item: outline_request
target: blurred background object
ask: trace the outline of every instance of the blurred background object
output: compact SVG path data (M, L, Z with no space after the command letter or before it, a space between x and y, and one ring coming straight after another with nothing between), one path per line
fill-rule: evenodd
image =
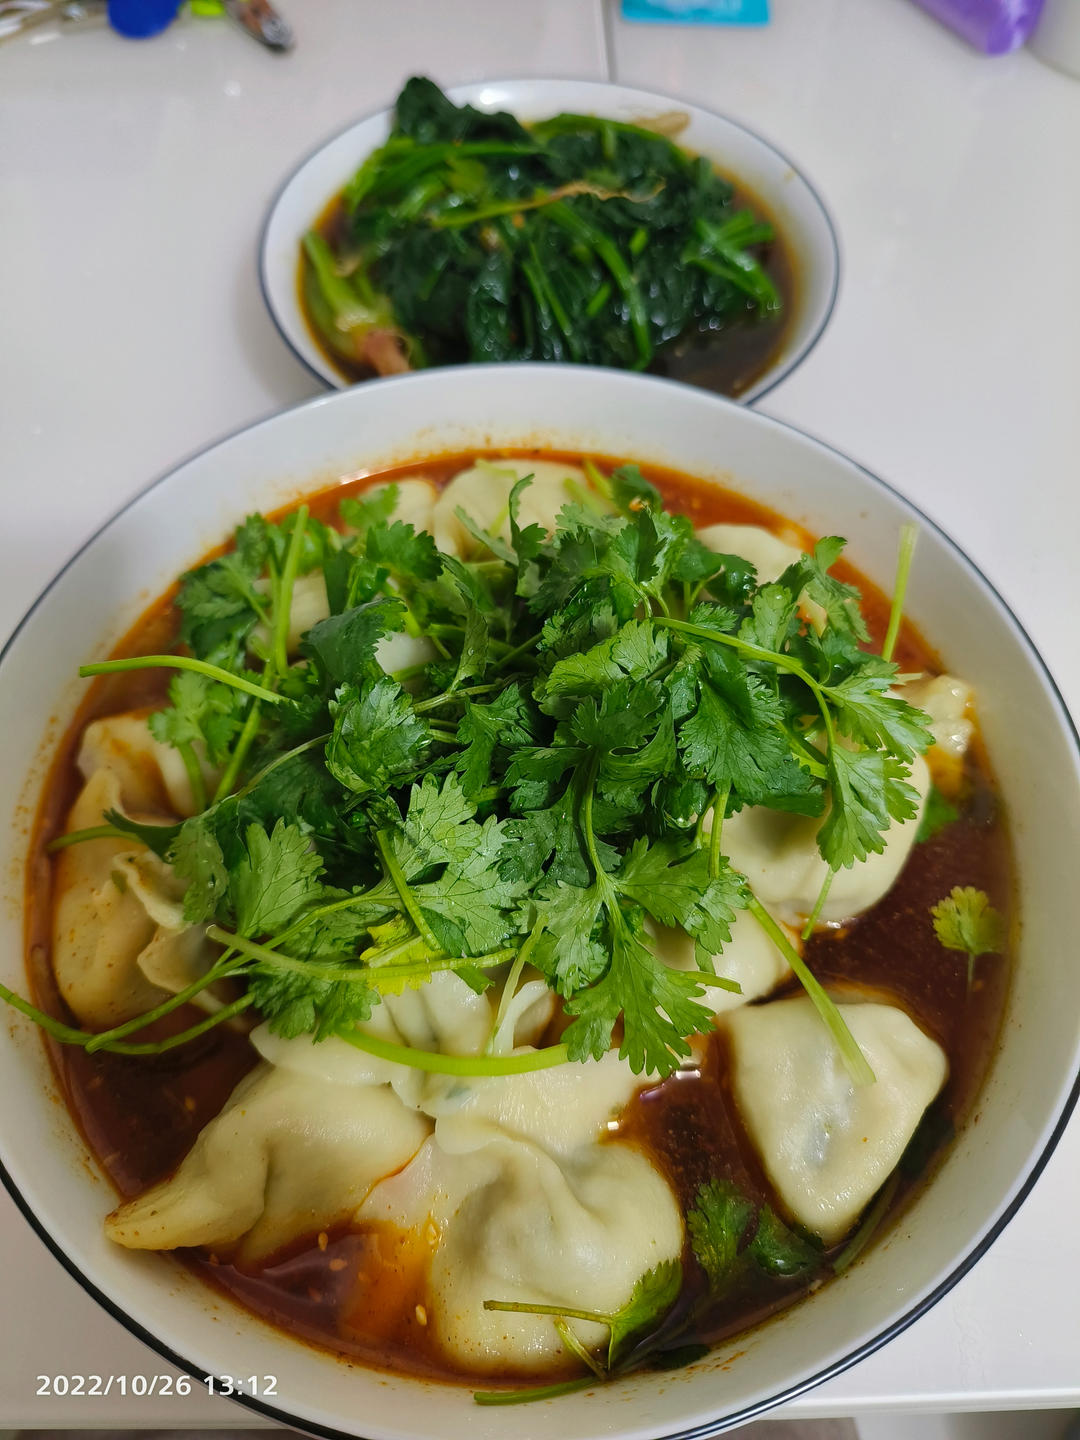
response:
M1038 19L1044 0L915 0L923 9L954 30L976 48L988 54L1005 54L1025 43ZM1063 0L1062 8L1075 10L1080 9L1075 0Z

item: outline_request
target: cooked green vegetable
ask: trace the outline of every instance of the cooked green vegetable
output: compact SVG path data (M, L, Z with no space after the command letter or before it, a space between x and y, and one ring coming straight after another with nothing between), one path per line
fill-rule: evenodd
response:
M344 191L340 215L305 237L302 287L310 318L327 347L339 358L382 371L467 361L566 360L645 370L672 340L777 319L783 299L762 261L774 239L772 226L734 203L732 186L702 157L694 157L664 136L647 129L590 116L563 114L527 127L506 112L492 115L453 105L429 79L412 78L396 101L394 130L385 144L366 159Z

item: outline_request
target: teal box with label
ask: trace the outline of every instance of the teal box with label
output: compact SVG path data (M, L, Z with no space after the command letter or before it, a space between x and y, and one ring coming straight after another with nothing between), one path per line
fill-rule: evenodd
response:
M634 21L697 24L764 25L769 21L768 0L622 0L622 14L624 19Z

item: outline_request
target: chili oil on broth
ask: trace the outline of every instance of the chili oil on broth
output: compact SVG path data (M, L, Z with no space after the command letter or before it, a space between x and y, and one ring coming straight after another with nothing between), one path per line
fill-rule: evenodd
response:
M762 267L780 294L781 308L777 314L757 318L748 302L746 318L725 324L718 329L691 329L659 346L647 373L674 379L735 399L746 392L780 361L797 316L801 293L796 256L768 207L751 188L720 172L733 187L732 212L747 208L773 227L774 240L758 248ZM348 358L331 347L313 316L315 287L314 274L301 248L297 263L296 292L307 335L326 364L350 385L376 378L374 367ZM336 255L347 239L347 217L344 195L341 191L329 201L312 226Z
M812 971L839 995L850 989L894 998L949 1056L949 1078L908 1149L920 1152L920 1169L908 1164L901 1175L886 1223L910 1204L951 1135L969 1113L996 1048L1009 980L1008 957L982 956L968 991L966 957L940 948L928 910L955 885L975 885L1007 916L1013 912L1013 870L1006 822L984 749L976 735L951 794L961 819L915 848L895 885L876 906L842 929L821 930L804 951ZM436 1345L427 1319L425 1278L431 1237L406 1236L388 1226L342 1227L297 1238L253 1271L234 1266L226 1255L180 1250L178 1257L212 1288L296 1339L373 1368L468 1384L476 1381L451 1367ZM220 1112L235 1085L257 1062L245 1028L211 1030L187 1046L154 1057L126 1057L45 1042L75 1124L122 1198L130 1198L175 1171L205 1124ZM733 1101L727 1042L722 1030L697 1044L695 1065L640 1090L622 1115L617 1138L641 1148L667 1177L685 1210L702 1182L727 1177L754 1199L782 1211ZM43 789L27 871L27 966L34 997L43 1008L70 1022L49 967L54 864L45 847L62 830L82 782L75 763L82 732L93 718L132 709L151 710L164 702L170 675L160 671L137 671L95 679L60 744ZM809 532L749 498L677 471L642 465L670 509L687 514L697 527L718 523L759 525L802 547L811 542ZM695 1337L713 1345L796 1302L821 1282L750 1277L702 1314ZM342 498L400 478L421 476L440 488L478 457L473 451L430 458L327 488L307 500L313 516L333 524ZM150 608L115 649L114 657L159 653L176 647L179 623L174 586ZM833 571L858 588L874 645L880 646L889 617L889 600L844 560ZM904 622L895 655L903 672L941 672L941 662L916 629ZM517 447L485 452L484 458L542 459L580 463L581 454ZM153 1040L188 1027L202 1016L187 1006L139 1036ZM700 1296L701 1276L687 1254L686 1281L674 1314L687 1313ZM769 999L799 990L794 980ZM623 461L595 456L605 470Z

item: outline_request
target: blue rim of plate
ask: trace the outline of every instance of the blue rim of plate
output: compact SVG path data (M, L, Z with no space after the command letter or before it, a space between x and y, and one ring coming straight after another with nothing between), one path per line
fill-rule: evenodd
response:
M1080 1072L1074 1078L1051 1133L1011 1200L977 1243L929 1293L879 1333L815 1373L727 1416L657 1436L653 1440L709 1440L794 1400L874 1354L933 1308L983 1257L1019 1211L1045 1169L1080 1101ZM1010 623L1045 682L1079 759L1080 733L1053 674L1018 617L988 577L949 534L897 488L835 446L787 422L718 396L709 396L711 402L750 412L758 423L790 433L853 466L871 484L900 501L952 551ZM33 1211L0 1158L0 1181L25 1219L57 1261L91 1298L138 1340L180 1370L203 1383L217 1377L175 1351L113 1300L70 1258ZM22 617L0 650L0 686L3 679L3 662L25 627L69 569L117 520L193 462L224 443L288 415L335 403L335 396L351 393L347 389L320 395L231 431L185 457L118 508L67 560ZM320 1424L252 1396L239 1394L228 1397L248 1410L283 1425L331 1440L366 1440L360 1433ZM684 388L679 382L656 376L636 376L637 382ZM415 375L379 379L383 386L412 383ZM574 370L611 375L611 368L574 366ZM473 365L440 368L444 371L473 372Z
M739 130L776 156L806 187L823 218L831 245L834 262L830 293L815 330L800 349L781 362L762 388L748 387L755 392L750 399L718 395L743 408L753 408L804 363L818 345L832 317L839 294L843 265L838 229L820 191L783 150L738 119L678 97L603 80L587 80L580 77L522 76L451 86L446 93L453 99L460 91L480 85L505 86L529 83L578 83L630 90L650 99L683 107L690 106ZM393 111L385 106L350 121L309 150L279 185L270 202L259 231L256 250L256 275L262 302L281 341L307 373L329 391L353 388L359 382L335 384L297 348L274 302L266 270L267 234L281 199L298 175L318 154L359 125ZM621 373L640 373L612 367L582 367L606 369ZM528 364L552 362L523 361L506 363ZM461 368L456 366L432 367L436 369ZM716 395L704 387L692 387Z

